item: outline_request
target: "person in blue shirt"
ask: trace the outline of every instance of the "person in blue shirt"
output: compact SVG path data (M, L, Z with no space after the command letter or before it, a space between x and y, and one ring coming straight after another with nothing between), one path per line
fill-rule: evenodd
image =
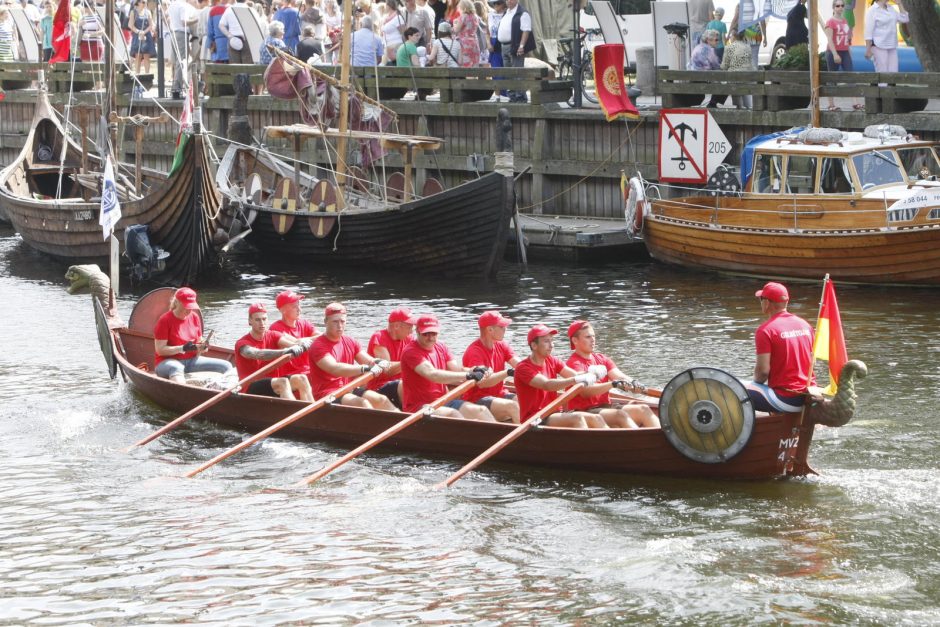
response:
M382 41L373 31L372 20L370 16L363 16L360 21L360 28L353 33L352 40L351 62L353 66L375 66L379 64L383 53L383 45Z
M283 39L289 51L293 54L296 48L300 38L300 16L299 12L294 6L294 0L284 0L283 6L274 13L274 20L282 22L284 30Z

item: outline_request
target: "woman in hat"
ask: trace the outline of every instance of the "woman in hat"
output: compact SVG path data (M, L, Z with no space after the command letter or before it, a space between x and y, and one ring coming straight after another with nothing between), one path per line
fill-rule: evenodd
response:
M192 372L215 372L223 374L234 368L229 361L202 356L208 348L208 342L203 335L202 318L195 312L199 309L196 292L192 288L184 287L176 291L170 303L170 309L159 318L154 328L155 364L155 373L159 376L181 384L185 384L185 374Z

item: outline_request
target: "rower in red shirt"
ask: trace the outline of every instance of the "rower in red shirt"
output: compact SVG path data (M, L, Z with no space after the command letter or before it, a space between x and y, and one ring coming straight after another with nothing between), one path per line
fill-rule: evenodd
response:
M527 339L531 352L530 356L518 363L515 368L514 381L520 408L520 417L523 421L529 418L556 398L558 392L580 382L591 387L598 378L592 373L579 374L552 355L554 336L559 332L539 323L530 329ZM541 423L548 426L582 428L608 428L607 424L599 415L581 411L554 412L543 419Z
M278 294L275 301L277 308L280 312L281 318L270 325L270 330L286 334L297 339L308 339L312 342L317 333L313 324L301 316L301 310L300 301L306 297L291 290L285 290ZM276 377L287 377L296 374L308 375L310 369L309 360L305 354L291 360L279 368L276 373Z
M239 380L244 379L264 366L264 362L270 361L286 354L291 354L295 358L302 356L310 344L310 340L298 340L292 336L267 329L267 312L264 304L256 303L249 306L248 315L250 331L235 343L235 359ZM250 394L278 397L291 400L295 399L293 392L296 392L301 400L313 402L310 384L305 374L295 374L288 377L270 377L260 378L250 383L246 391Z
M624 389L629 387L635 391L644 390L645 386L626 376L609 357L601 353L594 352L596 341L595 331L589 322L582 320L576 320L569 327L567 333L573 352L566 363L575 372L593 372L598 378L598 382L583 389L581 394L567 402L570 410L586 411L600 415L610 427L628 428L647 427L660 427L659 419L646 404L612 404L609 392L613 388Z
M469 380L476 380L479 384L490 372L481 366L471 370L464 370L444 343L438 341L440 324L434 315L426 315L418 318L416 325L417 338L406 346L401 357L402 390L403 410L411 413L447 394L447 385L454 386ZM459 399L455 399L434 411L437 415L495 422L493 415L486 407Z
M179 384L185 384L185 373L210 371L224 374L232 369L232 364L227 360L205 357L204 353L208 350L208 343L203 335L202 319L198 312L197 293L192 288L184 287L177 290L170 302L170 309L159 318L154 327L155 374Z
M413 330L417 319L406 306L392 310L389 315L387 327L376 332L371 336L367 346L367 353L375 358L389 362L390 366L381 376L377 377L370 382L368 387L387 397L397 407L401 407L401 382L400 377L401 367L400 363L401 355L406 345L414 340Z
M310 379L315 397L321 398L346 385L352 379L370 371L374 377L380 376L388 367L388 362L374 359L361 349L360 344L353 338L345 334L347 315L346 307L340 303L331 303L325 309L325 332L315 338L309 352L310 370ZM349 406L380 409L392 411L397 409L387 397L362 385L338 399L336 403Z
M760 299L761 313L767 317L767 321L760 325L755 334L755 342L757 355L753 381L745 383L755 409L759 411L800 412L804 404L808 387L816 383L810 368L812 363L813 329L805 320L787 311L789 293L785 286L776 282L770 282L754 294Z
M512 367L519 361L509 343L503 340L505 333L512 320L501 315L498 311L490 310L480 315L478 319L480 337L469 345L463 354L462 363L464 367L485 366L494 372L486 381L496 381L489 387L477 386L464 395L465 400L487 407L498 421L519 424L519 406L515 399L515 395L505 390L503 381L511 372Z

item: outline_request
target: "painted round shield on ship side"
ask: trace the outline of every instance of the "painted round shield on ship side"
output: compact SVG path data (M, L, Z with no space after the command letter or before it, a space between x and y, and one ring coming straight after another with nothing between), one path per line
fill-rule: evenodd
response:
M312 189L308 211L312 213L320 213L321 215L309 217L308 221L311 232L317 239L326 237L333 228L337 220L336 213L338 209L336 188L330 181L320 179ZM327 216L322 215L323 213L332 214Z
M404 175L400 172L395 172L388 177L386 185L387 189L388 199L394 202L400 202L404 199L405 179Z
M670 443L681 453L690 459L704 463L718 463L726 461L738 454L747 444L753 432L755 419L754 409L743 384L730 374L718 369L706 367L696 367L675 376L664 388L660 402L660 419L663 431Z
M98 339L100 348L105 358L109 370L110 378L115 379L117 372L117 364L111 340L111 334L106 315L100 300L94 296L92 298Z
M272 220L275 231L280 235L286 234L290 229L294 221L294 214L298 208L298 191L295 182L289 178L281 178L277 183L272 204L272 208L278 213L272 213Z
M443 192L443 184L437 179L429 176L425 181L422 190L422 196L425 197L434 195Z

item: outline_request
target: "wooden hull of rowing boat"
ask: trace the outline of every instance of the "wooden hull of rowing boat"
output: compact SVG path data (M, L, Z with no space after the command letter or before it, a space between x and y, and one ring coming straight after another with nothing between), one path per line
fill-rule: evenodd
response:
M889 230L826 232L791 232L780 229L715 228L703 223L671 219L653 215L644 220L643 237L651 256L659 261L698 269L707 269L761 277L800 279L818 279L828 272L834 281L870 284L923 285L940 284L940 225Z
M623 430L580 430L545 427L539 428L517 440L497 455L495 461L554 468L608 473L730 479L765 479L808 474L807 453L813 434L813 425L798 426L799 414L758 415L752 436L742 451L728 461L715 464L698 463L680 454L659 429ZM389 449L450 456L462 462L470 460L509 432L512 427L508 425L432 416L403 431L384 445ZM180 415L216 393L202 388L172 383L134 366L152 361L152 338L145 333L122 329L115 332L122 338L114 350L120 368L139 392L160 406ZM279 436L306 441L329 441L351 446L364 442L404 418L402 413L333 406L326 406L281 431ZM300 402L247 395L227 397L198 418L253 433L258 432L304 406ZM231 355L220 350L215 356Z
M512 179L494 172L480 178L411 202L399 204L390 203L367 209L353 209L342 212L296 210L289 214L290 224L283 233L285 212L272 210L271 202L254 204L249 198L239 202L244 213L254 215L248 240L270 257L300 258L319 264L364 265L445 277L493 277L498 270L504 255L513 207ZM275 173L275 168L291 177L289 167L245 152L246 170L261 177L267 190L286 178ZM224 159L220 169L234 167L235 159ZM320 219L329 221L326 230L315 235L316 230L323 228ZM220 186L225 190L227 178L220 176Z
M189 284L216 259L216 253L212 241L221 200L211 175L212 171L202 135L194 134L184 147L183 166L170 177L151 174L146 179L152 186L143 198L121 202L122 218L114 230L123 248L123 231L128 225L143 224L150 226L150 242L170 253L160 280L170 284ZM0 173L0 206L26 244L46 254L74 263L107 261L109 254L109 242L103 239L99 222L100 200L64 199L37 199L30 194L27 180L38 172L34 152L38 143L37 129L41 123L49 130L61 128L52 116L51 108L44 111L42 101L25 147L16 161ZM69 143L67 160L71 168L81 162L81 148ZM55 170L38 176L59 176Z

